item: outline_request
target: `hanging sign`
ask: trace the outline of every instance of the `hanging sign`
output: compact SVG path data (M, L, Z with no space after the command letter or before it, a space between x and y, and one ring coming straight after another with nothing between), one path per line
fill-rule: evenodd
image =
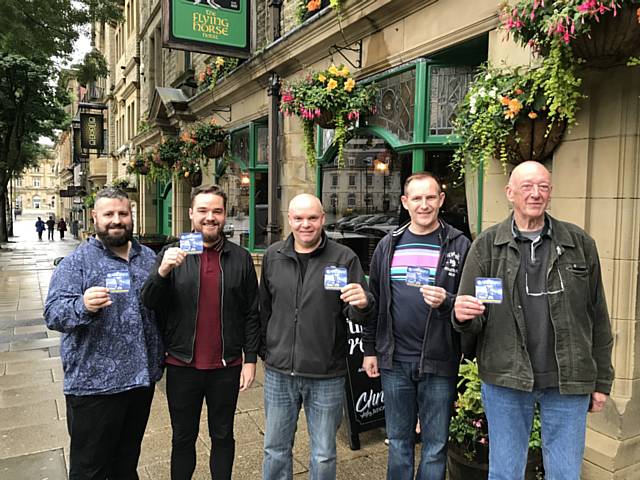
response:
M104 121L102 113L80 113L81 149L87 149L101 151L104 149L103 139L103 123Z
M250 54L250 15L249 0L163 0L163 47L240 58L248 58Z

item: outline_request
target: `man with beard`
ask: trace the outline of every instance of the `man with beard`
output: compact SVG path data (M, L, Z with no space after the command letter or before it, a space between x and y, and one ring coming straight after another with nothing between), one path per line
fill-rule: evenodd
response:
M234 416L239 392L248 389L254 380L259 340L258 297L257 277L251 256L245 249L226 240L223 234L226 208L226 195L217 185L204 185L192 190L189 213L193 231L202 233L204 247L201 254L189 254L174 244L161 251L142 292L142 301L146 306L155 310L161 323L166 347L167 380L166 389L173 432L171 460L171 480L190 479L196 467L196 443L203 400L207 401L209 434L211 439L210 469L212 477L218 480L231 480L235 448L233 432Z
M137 478L136 472L142 439L149 415L155 384L162 377L163 347L153 312L139 303L139 293L155 258L153 251L139 244L132 236L131 205L126 193L113 187L98 192L92 213L96 234L62 261L53 273L44 313L48 328L62 332L61 351L63 366L68 428L71 439L69 479Z

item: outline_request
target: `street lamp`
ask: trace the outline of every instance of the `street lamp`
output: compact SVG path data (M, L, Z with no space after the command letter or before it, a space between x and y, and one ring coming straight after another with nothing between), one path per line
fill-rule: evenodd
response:
M383 213L386 213L389 208L388 201L386 197L386 177L390 174L389 161L388 153L386 152L381 155L382 159L383 160L377 159L374 162L374 171L377 175L382 176L383 180L383 194L382 201Z

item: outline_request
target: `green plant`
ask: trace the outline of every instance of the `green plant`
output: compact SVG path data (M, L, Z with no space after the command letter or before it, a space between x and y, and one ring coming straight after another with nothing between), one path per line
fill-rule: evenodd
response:
M508 137L513 134L516 122L526 116L532 120L542 115L548 119L550 129L553 122L566 122L568 126L575 124L579 101L584 97L579 90L582 81L575 74L575 62L555 40L549 53L537 67L494 68L486 64L480 68L465 97L458 108L456 117L453 121L454 133L461 139L461 143L456 150L452 164L462 172L477 169L481 163L497 156L505 169L509 154L506 145Z
M239 63L239 59L230 57L216 56L214 60L211 56L206 60L204 69L198 74L197 79L198 86L200 90L207 89L205 88L214 89L220 79L237 67ZM211 63L213 59L213 64Z
M488 425L481 397L481 381L478 374L478 367L476 361L467 360L460 366L458 388L460 392L455 405L455 411L450 423L449 432L449 441L455 445L469 461L478 460L480 445L487 447L489 443ZM539 413L536 409L528 449L533 450L541 448L541 426Z
M185 131L180 135L181 147L181 158L174 163L172 170L181 177L188 178L194 174L202 171L202 163L203 159L202 146L190 131ZM206 157L204 160L205 164L207 163Z
M355 125L362 112L373 112L376 89L374 85L363 86L359 84L351 77L348 69L342 65L336 67L333 63L327 70L308 73L306 77L283 87L280 109L285 115L296 115L302 120L303 124L306 158L311 165L315 165L314 130L314 124L320 124L325 128L335 128L335 134L334 141L338 148L338 166L344 166L343 152L347 139L347 132L348 128Z
M127 178L115 178L111 183L112 188L116 188L124 191L132 187L132 186Z
M127 166L126 171L129 174L137 174L146 175L149 171L149 165L152 161L150 154L139 151Z
M211 121L198 123L193 131L192 136L202 152L209 147L219 143L223 143L228 144L228 139L229 135L227 130L215 123L212 119Z
M85 207L88 208L93 208L95 204L96 193L98 192L94 191L84 196L82 200Z
M146 119L142 119L138 122L137 129L137 133L140 134L144 133L148 131L152 128L152 126Z
M318 11L322 8L322 0L297 0L296 11L296 16L299 23L303 22L307 14L313 14ZM344 0L329 0L329 6L333 9L338 13L340 13L343 1Z
M79 83L86 86L88 84L100 78L104 78L108 75L109 71L106 59L99 50L95 49L86 54L84 58L83 63L78 66L76 76Z

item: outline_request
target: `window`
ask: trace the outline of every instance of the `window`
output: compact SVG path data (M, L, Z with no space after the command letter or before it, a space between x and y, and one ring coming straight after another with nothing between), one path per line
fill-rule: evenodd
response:
M33 187L40 187L40 179L38 178L34 178L33 181Z
M15 182L16 187L22 187L23 185L22 178L18 178L15 180L16 184Z
M356 205L356 198L355 194L352 193L348 195L347 200L347 204L349 208L354 208Z
M331 178L331 186L333 187L337 187L338 185L338 175L332 175Z
M39 209L40 207L41 202L41 198L37 195L33 197L32 201L32 205L34 209Z
M219 183L228 196L226 234L229 240L251 250L258 249L263 249L267 247L268 201L268 166L266 161L268 149L267 125L261 122L251 124L247 127L231 132L231 160L228 165L221 163L217 164L216 173Z
M352 187L356 186L356 176L354 175L349 175L348 180L348 184L351 188Z

